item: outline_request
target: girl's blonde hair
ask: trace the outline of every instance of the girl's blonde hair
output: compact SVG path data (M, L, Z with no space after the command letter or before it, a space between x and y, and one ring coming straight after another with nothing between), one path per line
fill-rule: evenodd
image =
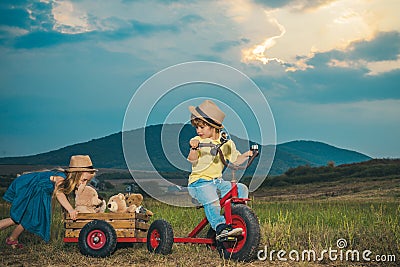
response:
M65 172L66 174L66 178L60 183L55 185L55 189L53 192L53 198L55 198L58 191L64 193L68 201L69 201L69 196L76 188L77 184L78 184L80 179L84 172L80 171L78 172ZM55 211L55 201L52 201L52 206L53 214ZM63 207L62 212L66 213L66 211Z
M220 129L216 128L210 124L199 118L192 116L191 118L191 122L192 126L197 127L201 127L208 126L212 128L217 132L215 133L220 133Z
M76 189L77 184L78 184L80 179L84 172L83 171L79 171L77 172L66 172L66 179L64 179L64 181L60 183L55 191L60 191L66 195L70 194L72 192Z

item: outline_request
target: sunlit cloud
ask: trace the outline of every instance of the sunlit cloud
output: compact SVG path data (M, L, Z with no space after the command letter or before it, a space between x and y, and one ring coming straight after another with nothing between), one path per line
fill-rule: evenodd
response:
M242 62L250 64L278 62L282 65L285 71L296 71L316 67L309 64L315 54L336 50L345 52L351 49L351 44L357 41L369 41L374 39L379 32L386 31L399 31L400 23L393 20L397 16L395 11L400 9L400 1L387 1L383 4L377 0L339 0L337 1L316 1L311 6L311 1L293 1L281 7L273 9L266 9L265 15L269 23L279 29L280 34L259 36L258 39L263 41L255 44L256 38L252 38L249 46L242 49ZM330 66L342 66L353 67L358 66L370 68L370 74L379 73L378 69L385 71L389 71L396 67L396 61L382 67L383 63L364 61L345 62L338 59L334 59L330 62ZM268 23L260 23L259 27L269 27ZM266 8L265 4L259 8Z
M68 34L76 34L88 32L95 30L95 28L89 24L88 20L88 16L86 12L75 7L73 3L69 1L64 1L60 0L53 2L52 14L55 21L53 28L53 30L63 33Z
M346 60L348 61L333 59L328 63L328 66L332 67L345 68L350 68L354 69L359 68L365 68L369 70L366 75L370 76L379 75L379 74L400 69L400 55L397 60L389 60L369 62L364 60Z
M330 4L331 3L337 1L335 0L292 0L288 6L288 7L295 11L306 12L314 11L315 10Z
M270 23L278 28L280 32L279 34L268 38L262 43L254 46L250 48L242 50L242 61L246 63L253 61L261 61L264 65L272 61L275 61L282 64L285 64L285 62L279 58L275 57L270 58L265 55L266 51L276 45L278 39L282 37L286 32L285 27L278 22L276 18L272 16L271 12L265 11L266 14Z
M386 32L378 34L372 41L362 41L351 43L346 50L335 53L327 64L328 66L333 67L343 68L362 69L366 70L366 75L371 76L400 69L400 33L396 32Z
M398 56L397 60L393 60L374 62L367 62L366 64L367 68L371 71L367 74L372 76L375 75L379 75L379 74L395 70L399 70L400 68L400 56Z
M326 64L331 67L348 68L355 68L360 66L360 63L353 61L344 61L336 59L332 59Z

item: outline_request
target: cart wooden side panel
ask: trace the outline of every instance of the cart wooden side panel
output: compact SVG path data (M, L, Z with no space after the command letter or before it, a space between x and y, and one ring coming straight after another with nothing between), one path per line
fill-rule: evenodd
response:
M79 213L76 220L72 220L68 214L66 214L64 222L65 232L64 242L76 242L82 228L88 223L93 220L103 220L110 224L115 230L118 238L146 238L149 227L148 220L149 222L150 217L144 214L136 213Z

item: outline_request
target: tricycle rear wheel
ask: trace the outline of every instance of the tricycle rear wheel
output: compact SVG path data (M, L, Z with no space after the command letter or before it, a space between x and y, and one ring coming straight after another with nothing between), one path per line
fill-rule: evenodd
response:
M223 255L225 259L232 259L240 261L250 261L255 259L260 241L260 228L257 216L255 214L249 207L243 204L237 204L232 206L232 226L235 228L242 228L243 232L242 236L237 237L237 240L233 242L224 242L221 244Z

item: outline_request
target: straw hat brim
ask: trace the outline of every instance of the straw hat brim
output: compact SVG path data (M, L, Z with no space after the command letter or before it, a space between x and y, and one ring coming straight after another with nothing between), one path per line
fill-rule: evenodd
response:
M75 168L69 168L64 171L66 172L98 172L98 169L90 168L84 168L79 167Z
M197 118L198 118L209 124L218 129L222 129L225 127L221 124L222 125L216 125L218 124L213 123L209 120L206 120L203 116L198 113L195 106L189 106L188 108L191 113L192 114ZM211 118L210 118L211 120L213 119Z

